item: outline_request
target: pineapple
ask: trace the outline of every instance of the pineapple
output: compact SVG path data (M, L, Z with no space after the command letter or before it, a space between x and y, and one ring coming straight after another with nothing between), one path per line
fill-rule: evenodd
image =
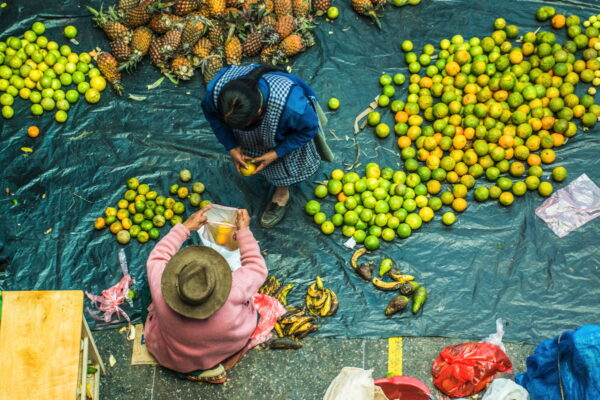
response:
M110 47L112 55L119 61L126 60L131 54L131 50L129 45L121 40L115 40L110 42Z
M120 71L125 68L129 69L139 62L148 52L153 38L153 34L151 30L147 27L139 27L134 30L132 38L130 45L131 50L131 54L126 61L119 68Z
M139 0L118 0L116 9L122 11L135 7L139 4Z
M180 16L188 14L191 12L196 11L199 7L199 0L177 0L173 8L173 14Z
M223 46L224 34L223 29L223 25L217 21L213 22L213 26L209 29L207 34L209 39L213 45L215 47L219 47Z
M109 40L120 40L127 43L131 40L131 36L132 34L129 28L122 24L111 19L109 15L103 13L102 10L98 11L90 7L87 7L90 12L94 15L93 19L97 24L106 34Z
M223 16L226 6L226 4L225 0L207 0L209 7L211 15L217 17Z
M166 58L171 58L178 49L181 43L182 31L178 29L172 29L165 34L162 38L162 46L160 50L161 54Z
M247 12L253 9L253 8L262 7L260 6L264 3L259 3L259 1L257 0L247 0L242 2L242 10L245 12Z
M321 16L326 13L331 4L331 0L313 0L312 6L313 10L317 16Z
M286 15L278 18L275 28L280 40L284 39L292 33L296 28L296 23L294 19L291 15Z
M207 38L203 37L204 38L200 38L194 47L192 52L193 54L201 59L203 59L209 56L214 47L211 41Z
M154 2L154 0L143 0L138 6L125 10L123 14L123 21L128 27L134 28L139 26L146 25L150 21L151 15L152 5Z
M200 5L199 12L202 17L207 18L211 17L211 11L209 5L204 1L202 1Z
M370 17L374 22L379 29L381 29L381 25L379 21L378 16L375 11L375 8L370 0L351 0L352 7L358 14Z
M269 15L264 16L261 20L260 25L264 28L272 28L274 29L277 23L277 19L272 15L269 14Z
M277 49L277 47L275 46L267 46L262 49L260 56L261 63L266 64L271 64L275 65L274 61L273 56Z
M290 15L292 14L292 4L291 0L273 0L274 4L274 10L275 14L279 17Z
M274 4L273 0L265 0L264 3L264 9L266 13L273 13L274 9Z
M171 65L171 69L177 78L183 80L190 80L194 73L194 70L190 61L185 57L178 56L180 57L175 57L172 61Z
M224 48L225 56L227 64L240 65L242 58L242 46L239 39L235 34L235 25L232 25L229 32L228 37L225 43Z
M235 20L240 18L242 14L237 8L236 8L230 7L232 8L226 8L224 11L224 15L226 20Z
M215 76L219 70L223 68L223 62L222 57L216 54L214 54L209 56L202 61L201 68L204 80L207 85Z
M161 14L154 14L149 22L149 26L155 33L162 34L166 33L170 29L182 26L184 21L182 17L174 15L163 13Z
M99 70L106 79L112 86L119 95L122 95L123 87L121 83L122 75L117 69L118 63L116 59L110 53L104 52L99 52L95 57Z
M304 44L302 38L296 34L292 34L287 37L279 44L278 49L282 51L286 57L295 55L304 50Z
M163 45L163 37L155 37L151 43L148 51L151 63L162 70L165 65L165 60L161 52L161 49Z
M251 57L259 54L263 46L262 42L263 38L263 33L259 30L255 30L249 34L243 43L242 48L242 53L244 57Z
M305 18L309 16L310 10L310 0L292 0L292 7L293 15L298 18L299 17Z
M189 20L185 25L182 32L181 43L181 48L183 52L187 53L191 51L196 43L205 32L206 28L205 24L201 20L197 20Z

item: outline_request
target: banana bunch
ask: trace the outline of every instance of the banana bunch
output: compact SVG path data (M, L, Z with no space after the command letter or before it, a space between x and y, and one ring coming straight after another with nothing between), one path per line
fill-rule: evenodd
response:
M284 305L287 305L287 296L296 284L291 283L283 286L275 276L271 276L259 290L258 292L275 298Z
M306 305L309 313L313 315L318 315L322 317L334 315L339 305L338 299L335 293L330 289L324 287L322 280L318 275L314 282L307 288Z
M288 311L282 316L277 321L274 328L279 338L292 337L297 340L302 339L311 333L318 331L318 326L313 323L314 317L306 314L305 309L294 306L288 308Z

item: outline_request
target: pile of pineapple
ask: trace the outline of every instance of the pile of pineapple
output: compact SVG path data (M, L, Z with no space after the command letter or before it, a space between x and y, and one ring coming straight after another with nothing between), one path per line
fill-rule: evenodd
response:
M381 11L388 2L388 0L351 0L351 4L354 10L359 14L371 18L377 27L381 29L381 25L379 19ZM391 4L397 7L401 7L405 5L416 5L420 4L421 0L390 0Z
M103 29L110 41L110 52L103 52L97 60L99 68L114 87L121 88L121 69L130 70L148 54L152 64L160 69L162 73L183 80L189 80L197 67L201 70L205 83L209 82L222 67L229 64L239 65L245 57L259 57L262 63L275 65L285 63L293 56L314 44L312 15L324 15L330 5L330 0L261 0L176 0L161 2L154 0L118 0L117 4L105 11L90 9L98 26Z

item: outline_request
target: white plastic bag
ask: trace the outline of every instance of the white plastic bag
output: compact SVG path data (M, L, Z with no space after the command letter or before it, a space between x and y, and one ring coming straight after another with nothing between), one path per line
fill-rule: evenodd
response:
M331 383L328 388L323 400L373 400L375 387L372 375L372 370L365 370L360 368L348 367L344 367L335 379Z
M597 217L600 216L600 188L585 174L583 174L568 185L556 192L537 208L535 212L537 216L541 218L558 237L563 238L574 230Z
M238 270L241 266L241 257L238 244L234 237L236 229L235 221L237 209L214 204L212 204L212 208L205 213L209 221L198 230L199 235L203 245L214 249L220 253L227 261L232 271Z
M529 394L526 389L511 380L502 378L498 378L493 381L487 389L481 400L529 400Z
M505 353L507 352L502 340L504 333L504 327L503 322L501 318L496 319L496 333L492 334L486 338L481 341L484 342L488 342L496 345L500 347Z

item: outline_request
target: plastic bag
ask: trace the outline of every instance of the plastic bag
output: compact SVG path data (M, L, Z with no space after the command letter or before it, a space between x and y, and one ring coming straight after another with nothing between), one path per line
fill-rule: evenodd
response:
M600 188L585 174L583 174L568 185L556 192L536 209L536 215L541 218L558 237L563 238L574 230L597 217L600 216Z
M497 331L482 342L476 343L467 343L445 347L432 365L432 373L435 386L444 393L452 397L466 397L483 390L494 378L496 372L512 372L512 363L503 349L502 338L504 331L502 322L499 318L496 322Z
M323 400L373 400L375 387L372 375L372 370L365 370L360 368L348 367L344 367L341 371L331 383L328 388L324 396Z
M529 400L529 394L526 389L509 379L499 378L494 380L490 386L489 386L481 400Z
M600 369L598 365L600 358L600 325L585 325L573 331L567 331L556 337L542 342L537 346L535 352L527 360L527 372L517 375L516 382L527 389L533 399L554 400L600 400Z
M220 253L227 261L232 271L238 270L241 266L241 257L238 244L235 238L236 225L235 225L237 209L214 204L212 204L212 208L205 213L209 221L198 230L199 235L203 245L214 249Z
M259 314L259 320L255 329L250 338L248 348L251 348L259 344L266 342L272 335L272 331L278 318L285 314L286 310L285 308L276 298L259 293L253 296L253 303L255 308Z

